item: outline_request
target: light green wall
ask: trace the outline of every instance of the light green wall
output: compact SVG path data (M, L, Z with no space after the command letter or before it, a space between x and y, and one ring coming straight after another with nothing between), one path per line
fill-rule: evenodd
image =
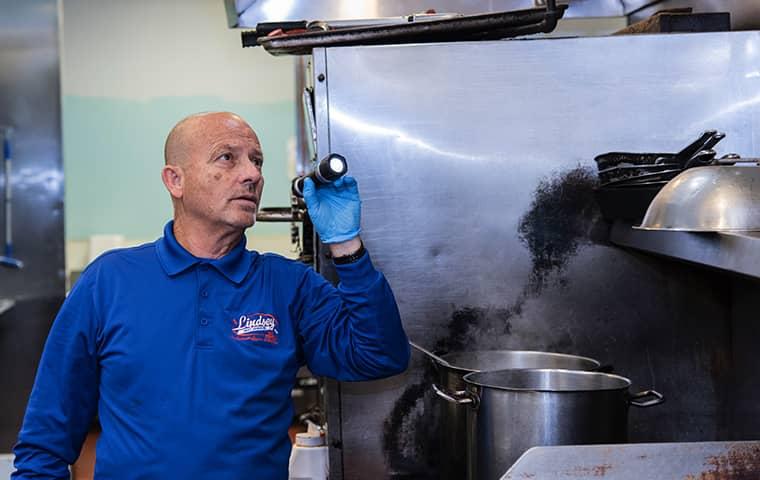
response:
M205 96L179 97L160 97L143 100L63 95L63 133L65 188L65 224L67 240L85 239L94 234L121 234L128 238L151 239L160 235L162 227L171 216L171 204L160 178L160 170L163 164L163 145L167 133L179 119L196 112L218 110L233 111L247 120L257 132L262 143L265 158L264 173L266 183L262 206L285 206L289 204L288 189L289 185L287 161L289 157L288 146L292 139L295 114L293 101L247 103ZM262 224L254 226L254 234L285 235L290 231L287 224Z
M121 235L127 244L155 239L171 215L171 204L160 180L164 140L172 126L184 116L201 111L229 110L244 116L259 134L265 156L263 206L283 206L288 204L289 170L295 125L296 96L293 57L273 57L260 48L241 48L240 30L228 29L223 0L63 0L61 56L61 74L65 191L65 221L67 245L86 252L87 238L97 234ZM263 241L262 247L281 251L290 248L288 224L258 224L249 233L249 242ZM77 262L67 262L72 269L87 263L88 255L81 254Z

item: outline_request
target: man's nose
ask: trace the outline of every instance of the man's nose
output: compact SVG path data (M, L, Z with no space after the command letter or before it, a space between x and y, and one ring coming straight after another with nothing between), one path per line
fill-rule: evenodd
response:
M243 168L242 177L243 175L242 182L253 182L255 183L261 180L263 177L260 166L259 166L253 162L243 162L244 167Z

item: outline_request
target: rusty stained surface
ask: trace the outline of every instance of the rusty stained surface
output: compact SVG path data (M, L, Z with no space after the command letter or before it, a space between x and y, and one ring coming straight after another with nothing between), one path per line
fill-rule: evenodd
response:
M614 478L614 475L607 476L607 474L613 472L613 465L607 463L589 467L576 467L570 470L561 472L559 478L578 479L584 479L600 477ZM508 477L511 478L522 479L526 480L539 478L536 473L521 472L517 477Z
M711 442L648 444L629 444L567 447L542 447L528 451L501 480L561 479L573 480L592 480L598 478L621 480L760 480L760 441L745 442Z
M612 471L613 467L611 464L606 463L604 464L597 465L590 467L579 467L575 469L572 474L584 477L604 477L608 472Z
M565 471L561 472L562 478L568 478L585 479L601 477L614 478L614 466L610 463L601 463L590 466L577 466ZM523 473L519 478L538 478L533 474L527 474ZM609 477L606 475L610 473Z
M705 463L706 470L696 475L688 474L683 480L756 480L760 479L760 446L756 445L739 445L729 448L725 454L712 456L708 457Z

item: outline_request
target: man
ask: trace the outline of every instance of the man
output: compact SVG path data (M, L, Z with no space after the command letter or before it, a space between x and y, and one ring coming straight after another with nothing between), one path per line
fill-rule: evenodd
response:
M286 431L292 416L290 393L298 368L306 363L313 373L343 380L368 380L400 373L408 366L409 350L392 293L383 276L374 269L359 237L360 200L355 180L347 177L330 186L305 185L305 200L320 239L329 245L341 283L336 289L306 265L274 255L264 255L245 250L244 230L253 225L263 189L261 148L255 132L239 117L230 113L209 113L190 116L176 125L167 138L162 179L173 200L174 220L166 225L163 237L151 244L108 252L92 263L75 285L56 318L45 347L15 452L16 479L68 478L67 466L75 461L96 410L103 430L97 446L96 479L286 479L290 445Z

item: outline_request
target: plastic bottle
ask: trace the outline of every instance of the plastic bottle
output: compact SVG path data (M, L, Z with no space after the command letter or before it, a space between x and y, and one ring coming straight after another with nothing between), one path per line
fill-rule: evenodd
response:
M289 480L327 480L329 472L328 459L328 448L325 444L325 437L324 433L312 429L310 424L309 432L296 434L296 442L292 449L289 462Z

